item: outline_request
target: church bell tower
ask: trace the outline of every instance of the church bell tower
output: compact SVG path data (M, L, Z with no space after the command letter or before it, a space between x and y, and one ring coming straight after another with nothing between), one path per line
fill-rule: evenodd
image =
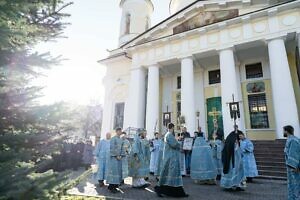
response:
M154 11L154 7L151 1L152 0L121 0L120 5L121 10L122 8L122 14L120 26L119 47L145 31L150 28L151 20L151 15Z

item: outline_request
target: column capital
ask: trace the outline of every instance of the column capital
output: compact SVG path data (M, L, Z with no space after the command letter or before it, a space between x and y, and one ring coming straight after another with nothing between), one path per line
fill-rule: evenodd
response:
M151 64L144 67L147 68L147 69L155 67L159 68L163 67L159 64L157 63L153 64Z
M217 50L220 55L220 52L228 50L230 50L234 52L235 51L235 47L231 45L230 46L226 46L221 48L218 48Z
M267 44L275 40L284 40L285 42L286 38L286 34L280 34L282 35L278 35L274 37L269 37L265 38L265 41Z
M178 57L179 60L190 59L194 60L193 59L193 55L190 55L186 56Z

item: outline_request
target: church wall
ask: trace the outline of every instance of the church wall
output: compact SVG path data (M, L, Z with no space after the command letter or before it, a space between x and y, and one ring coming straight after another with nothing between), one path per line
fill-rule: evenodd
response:
M122 58L117 61L107 64L107 70L106 75L103 80L103 83L105 87L104 111L103 114L103 123L101 131L101 138L105 137L106 132L113 132L114 115L115 109L115 104L118 103L124 102L126 109L126 104L128 93L129 74L129 70L131 65L131 61L126 58Z
M300 119L300 87L297 73L296 64L295 51L288 53L288 60L290 68L290 70L292 78L293 84L296 100L298 111L298 115Z
M270 76L270 69L268 61L263 57L259 58L253 58L244 60L241 64L241 82L243 101L244 114L245 118L245 125L247 137L248 137L253 140L271 140L276 139L275 126L275 121L273 105L271 85ZM247 85L250 83L254 83L255 82L263 82L265 85L266 102L267 106L268 114L269 128L265 129L251 129L250 120L249 104L248 99ZM245 66L247 64L257 63L258 62L262 62L263 77L261 78L250 79L246 79L246 75Z

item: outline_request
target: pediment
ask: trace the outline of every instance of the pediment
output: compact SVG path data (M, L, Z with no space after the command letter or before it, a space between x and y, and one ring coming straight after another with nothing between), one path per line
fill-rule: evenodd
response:
M189 6L176 13L143 33L121 47L125 48L146 43L152 41L174 35L179 34L191 30L199 28L231 19L258 10L265 8L270 6L270 2L266 0L261 0L259 4L252 4L250 0L249 1L241 0L230 1L196 1Z

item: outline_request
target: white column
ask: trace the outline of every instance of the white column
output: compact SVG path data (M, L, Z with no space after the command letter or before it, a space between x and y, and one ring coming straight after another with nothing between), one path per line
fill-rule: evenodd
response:
M219 53L221 78L221 85L222 107L222 113L224 130L224 134L225 138L232 130L233 132L233 127L234 123L230 116L230 112L228 103L232 102L233 98L232 99L232 95L234 95L235 101L241 101L241 99L238 92L238 85L239 87L237 80L238 80L237 76L235 63L233 51L230 47L229 49L225 49L220 51ZM240 128L240 122L241 121L237 120L237 124ZM243 112L239 114L243 115ZM242 106L241 103L240 106Z
M198 111L200 112L199 121L200 127L202 127L202 131L204 131L205 133L206 127L206 120L205 103L204 84L204 70L201 68L199 72L195 73L194 79L195 79L194 91L195 97L195 105L196 111ZM198 123L196 119L196 121L196 130Z
M269 57L271 76L271 81L273 97L275 118L276 124L276 132L277 138L283 138L283 133L282 128L286 125L292 125L295 130L295 135L300 135L299 119L298 117L296 101L290 71L287 55L283 38L278 38L269 41L268 44Z
M145 99L146 93L145 95L146 90L145 83L145 70L141 67L137 68L131 69L130 81L129 86L129 95L128 99L127 104L125 107L125 123L124 128L132 127L137 128L145 128L144 126L145 114Z
M196 120L194 97L194 68L193 61L192 57L186 57L188 58L183 58L181 61L181 113L185 118L185 124L187 128L191 135L192 136L194 135L195 127L195 118Z
M146 129L148 133L148 138L153 138L154 136L154 132L158 130L159 124L159 66L157 65L153 65L148 68L148 90L147 95L146 116Z

